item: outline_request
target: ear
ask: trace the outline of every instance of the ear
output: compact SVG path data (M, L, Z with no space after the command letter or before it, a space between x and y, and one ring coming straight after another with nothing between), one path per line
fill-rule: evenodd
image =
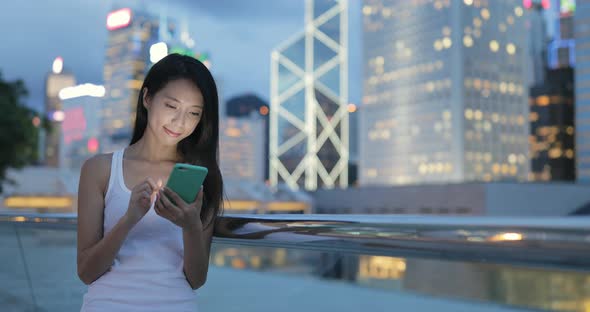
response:
M149 96L148 97L148 92L147 88L143 88L145 89L142 89L142 100L143 106L147 109L145 110L149 110L151 105L151 100Z

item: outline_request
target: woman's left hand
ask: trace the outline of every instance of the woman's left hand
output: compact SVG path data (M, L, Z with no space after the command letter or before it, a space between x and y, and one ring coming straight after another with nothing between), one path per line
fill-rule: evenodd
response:
M159 192L154 208L158 215L170 221L185 230L190 230L202 228L202 222L200 218L203 196L203 189L202 187L194 202L190 203L186 203L177 193L166 187L164 187Z

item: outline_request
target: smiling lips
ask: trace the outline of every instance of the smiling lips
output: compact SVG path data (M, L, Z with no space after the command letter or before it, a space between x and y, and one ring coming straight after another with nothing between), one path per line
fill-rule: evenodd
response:
M165 132L172 137L176 138L177 137L181 135L181 133L177 133L170 130L165 127L164 128Z

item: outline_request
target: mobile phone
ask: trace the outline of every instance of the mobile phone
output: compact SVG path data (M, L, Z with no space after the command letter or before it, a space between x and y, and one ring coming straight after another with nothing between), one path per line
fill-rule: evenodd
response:
M166 186L178 194L185 202L190 203L194 202L207 175L208 171L206 167L199 166L181 163L178 163L174 165Z

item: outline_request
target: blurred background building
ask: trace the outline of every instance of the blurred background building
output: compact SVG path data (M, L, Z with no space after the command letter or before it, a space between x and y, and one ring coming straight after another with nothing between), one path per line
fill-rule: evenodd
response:
M265 182L269 177L269 104L255 94L244 94L230 98L225 105L226 107L225 112L225 116L231 118L251 119L252 115L261 117L254 119L263 125L263 134L264 140L262 153L263 161L263 175Z
M98 153L99 148L100 120L99 118L101 109L102 99L105 93L105 86L86 83L79 85L62 89L58 95L63 102L64 119L61 125L62 136L61 138L60 161L60 167L72 169L76 171L80 170L85 160Z
M575 51L576 60L575 83L575 99L576 103L575 107L576 141L576 158L577 182L586 183L590 182L590 4L586 1L578 1L574 18L574 31L576 40Z
M524 181L528 178L529 168L527 140L529 130L527 96L527 34L522 1L454 1L412 2L393 0L366 0L363 7L364 23L364 63L365 81L360 127L360 142L359 185L393 185L474 181Z
M47 75L45 83L45 112L46 116L50 122L49 128L46 134L41 147L42 163L46 166L55 168L59 166L60 154L61 123L64 119L63 107L61 99L59 97L59 92L64 88L72 86L76 84L76 80L73 74L64 69L64 59L58 56L53 62L52 67L52 71Z
M301 188L309 190L320 188L348 187L349 135L348 104L348 1L311 0L306 1L304 31L295 35L278 46L271 52L271 75L270 142L270 185L286 184L293 189Z
M250 118L244 118L228 117L223 119L220 124L220 135L219 150L221 170L224 180L230 180L247 181L253 183L264 183L265 155L264 144L266 140L265 128L265 124L261 118L253 114Z
M152 65L167 55L173 53L177 53L194 57L209 65L209 57L207 53L200 54L193 52L194 41L186 30L181 30L175 21L163 15L158 16L138 10L133 10L129 8L124 8L108 13L106 25L109 32L104 69L105 94L101 116L101 144L103 152L112 152L129 144L132 134L139 93L147 72Z

